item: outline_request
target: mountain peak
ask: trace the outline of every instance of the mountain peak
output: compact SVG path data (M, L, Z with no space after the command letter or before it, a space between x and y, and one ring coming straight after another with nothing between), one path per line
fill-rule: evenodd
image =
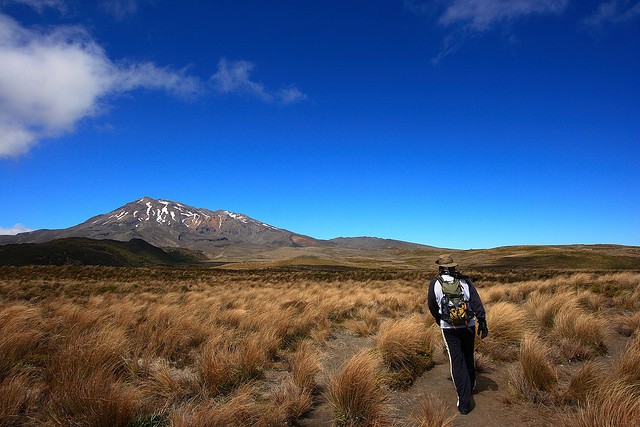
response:
M245 215L224 210L213 211L206 209L193 207L165 199L154 199L146 196L140 199L126 204L119 208L106 214L91 219L91 226L109 226L115 224L124 224L137 228L148 225L183 228L185 227L191 230L197 230L202 226L219 231L224 229L225 224L230 221L272 230L279 230L278 228L256 220Z
M43 242L66 237L86 237L94 239L109 239L123 241L128 241L135 238L142 239L153 245L161 247L180 247L204 252L211 255L229 246L242 247L283 247L318 245L318 240L282 229L254 219L246 215L224 210L211 211L164 199L156 199L146 196L124 205L108 213L96 216L76 226L61 230L43 230L3 239L8 243Z

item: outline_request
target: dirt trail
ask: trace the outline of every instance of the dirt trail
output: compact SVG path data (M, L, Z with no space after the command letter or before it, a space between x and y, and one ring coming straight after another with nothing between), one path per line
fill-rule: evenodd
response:
M508 395L506 369L502 368L493 372L478 374L477 385L473 398L474 406L470 414L466 415L459 414L456 407L457 397L450 375L448 356L439 348L434 355L435 366L420 377L409 390L391 393L389 400L390 414L396 421L396 426L406 426L421 397L425 394L437 396L447 408L447 416L454 416L454 427L475 427L501 425L514 425L514 419L521 426L532 426L549 425L550 421L540 418L540 411L531 411L526 405L515 402L511 405L505 404L504 397ZM342 364L359 351L373 346L372 337L357 337L347 331L339 331L334 339L330 341L323 362L323 372L318 384L324 387L331 372L339 368ZM300 426L309 427L323 427L332 426L332 407L322 394L327 390L323 388L318 396L318 403L308 417L300 421Z
M512 411L501 400L506 388L506 382L492 373L484 373L478 375L476 390L473 397L474 406L470 414L466 415L459 414L456 407L457 397L450 374L448 358L436 351L435 359L436 365L417 379L413 386L408 391L395 393L391 396L390 403L395 409L397 417L401 420L407 420L421 398L425 394L436 396L447 406L447 416L455 416L454 426L474 426L513 425Z

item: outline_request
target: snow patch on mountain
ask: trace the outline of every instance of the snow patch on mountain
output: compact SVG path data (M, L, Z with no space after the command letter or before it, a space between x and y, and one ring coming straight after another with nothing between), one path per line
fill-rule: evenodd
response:
M276 231L280 229L260 221L255 220L245 215L224 210L212 211L190 207L163 199L155 200L145 197L129 204L107 215L99 218L92 223L96 225L109 225L117 223L125 224L134 221L139 223L152 222L159 226L171 226L182 225L194 230L205 224L210 227L220 230L225 226L225 222L231 220L242 224L256 226L266 229ZM227 226L231 226L230 222Z

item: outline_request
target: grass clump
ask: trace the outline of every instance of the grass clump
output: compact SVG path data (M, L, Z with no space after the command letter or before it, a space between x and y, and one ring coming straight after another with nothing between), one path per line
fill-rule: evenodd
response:
M589 397L598 391L600 386L605 379L605 372L603 367L598 364L588 360L576 373L571 379L566 391L565 394L568 400L574 401L581 405L586 404Z
M527 333L523 338L521 342L519 354L519 366L510 369L508 383L509 389L512 395L529 402L539 404L557 404L560 400L556 387L558 383L558 375L553 366L550 356L551 349L538 337L531 333Z
M388 382L391 388L405 389L411 386L417 377L433 366L433 353L436 341L435 334L436 326L428 327L418 315L407 318L388 321L382 325L375 340L377 350L381 356L384 365L388 371Z
M520 347L520 354L519 361L526 380L533 389L543 391L551 391L558 382L558 376L552 364L550 357L551 350L545 343L536 336L532 334L528 334L523 337Z
M205 388L214 396L227 394L253 380L257 380L263 376L265 365L268 361L268 349L261 345L255 337L250 337L238 342L229 342L225 339L221 340L216 337L206 344L202 353L199 366L199 373Z
M420 397L416 408L410 417L411 425L417 427L452 427L454 424L455 416L446 416L447 409L441 400L435 396L430 394L425 394Z
M637 388L617 383L607 387L599 392L589 395L586 401L579 411L564 416L561 420L562 425L568 425L580 427L605 427L636 426L640 417L640 397Z
M249 386L243 386L229 395L227 399L215 400L208 400L201 402L194 402L183 405L173 412L170 417L170 425L173 427L217 427L259 425L260 416L262 411L260 406L256 403L253 395L255 391Z
M559 343L561 351L565 358L569 360L585 360L599 354L605 354L607 350L604 341L604 325L601 320L585 313L578 307L570 305L567 302L557 314L555 318L552 334L559 339Z
M316 377L320 373L321 369L318 355L310 341L305 341L298 346L297 351L288 357L289 366L292 376L294 384L301 389L312 393L316 391L317 385Z
M379 327L380 321L379 314L374 310L370 308L359 308L355 313L353 319L350 319L345 322L345 326L352 331L358 336L369 336L375 334Z
M258 424L266 426L296 425L297 420L305 416L311 410L313 403L313 396L310 389L300 388L291 377L286 380L278 387L274 390L271 404L265 409Z
M390 424L386 402L387 396L383 386L379 360L369 352L364 351L353 356L339 371L332 374L329 379L327 389L327 398L333 407L334 421L336 425L345 427L368 426L376 425L381 426Z
M526 332L533 329L532 323L528 314L524 309L517 305L509 302L498 302L487 308L487 322L490 332L488 337L482 340L478 339L475 340L476 350L497 360L512 361L518 359L518 346L522 338Z

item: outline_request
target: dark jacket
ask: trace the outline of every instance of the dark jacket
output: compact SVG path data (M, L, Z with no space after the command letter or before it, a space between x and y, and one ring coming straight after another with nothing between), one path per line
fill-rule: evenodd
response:
M475 325L475 318L483 319L486 317L484 307L479 295L472 281L466 277L461 277L460 282L465 299L468 303L468 306L475 316L468 324L469 327ZM428 295L428 307L431 314L435 319L437 324L443 328L449 329L455 327L441 320L441 316L440 299L443 294L441 285L438 278L434 278L429 284ZM444 275L445 280L446 278L453 277ZM457 328L467 327L464 325Z

